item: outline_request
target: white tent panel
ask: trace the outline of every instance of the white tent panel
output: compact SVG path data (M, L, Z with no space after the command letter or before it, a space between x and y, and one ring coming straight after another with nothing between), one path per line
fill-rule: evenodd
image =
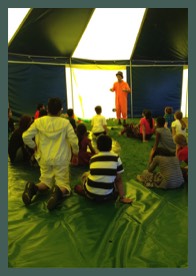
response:
M115 81L117 81L116 76L117 69L105 69L100 70L99 68L95 69L83 69L81 65L81 68L66 68L67 92L68 108L73 108L75 115L81 118L87 119L91 119L95 114L95 106L100 105L102 108L102 114L107 118L116 118L116 113L112 111L115 107L115 93L111 92L110 89ZM126 68L122 66L120 69L123 73L125 81L126 79Z
M182 91L181 106L181 110L183 113L184 117L188 117L188 67L185 66L183 70L183 74Z
M132 52L143 17L145 12L144 8L102 8L97 8L94 12L88 25L74 53L73 52L73 57L94 60L129 60L131 56Z
M16 32L23 20L27 14L29 12L30 8L8 8L8 44Z

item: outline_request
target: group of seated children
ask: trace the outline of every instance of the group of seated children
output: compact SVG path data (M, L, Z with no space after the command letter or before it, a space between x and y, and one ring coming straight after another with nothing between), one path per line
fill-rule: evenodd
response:
M165 127L165 117L157 117L157 123L155 133L156 136L154 145L150 153L149 164L148 169L143 171L142 174L137 176L137 180L143 183L144 186L149 187L154 187L158 188L167 189L177 188L181 186L187 179L184 178L181 166L179 160L180 160L177 148L178 149L182 150L182 147L178 143L182 144L182 140L187 147L186 139L185 135L181 134L177 134L173 138L171 131ZM188 163L188 147L183 150L186 155L186 160ZM156 168L159 168L159 172L155 171ZM184 139L179 139L182 135Z
M12 117L12 113L10 108L8 108L8 133L9 137L8 142L8 153L11 163L23 162L27 164L36 165L37 165L37 163L34 157L34 151L24 144L22 137L23 132L25 132L29 127L32 123L34 119L35 120L43 116L47 115L47 111L44 104L38 104L34 117L32 117L29 115L22 115L20 119L19 120L18 125L16 128Z
M156 124L149 110L144 110L142 114L143 116L138 125L134 125L133 123L126 125L120 134L122 135L126 132L127 137L133 138L137 138L144 142L148 141L155 133L155 143L150 153L148 169L143 171L142 174L137 176L137 180L143 183L147 187L153 187L165 189L177 188L183 185L183 183L188 181L188 149L186 137L186 124L183 119L183 115L181 111L176 111L173 115L173 109L170 107L166 107L164 117L157 117ZM178 161L182 161L182 156L186 165L184 166ZM157 173L156 168L160 168Z
M47 206L49 210L53 210L63 199L70 195L71 191L69 176L69 167L70 163L76 165L89 165L89 171L83 174L82 179L82 184L75 186L74 191L79 194L98 202L119 198L122 203L131 203L132 199L126 197L124 192L121 174L124 171L122 162L118 154L112 151L112 139L108 134L107 123L105 117L101 115L102 110L100 106L95 107L96 114L91 121L91 132L96 138L97 149L93 148L85 123L80 123L75 126L62 118L62 104L60 98L51 98L48 102L48 115L33 121L29 120L24 127L19 131L22 142L27 148L34 152L40 168L40 182L36 184L32 182L27 182L22 197L25 206L31 204L33 196L39 192L44 190L51 189L51 196L48 202ZM181 130L187 129L177 112L174 116L175 121L171 122L171 127L175 128L175 135L166 125L166 119L163 117L157 117L156 123L149 110L144 110L139 125L127 124L120 134L126 133L128 137L134 137L146 142L155 134L155 143L149 155L149 167L136 177L141 182L147 187L153 187L167 189L180 187L184 182L183 176L188 177L187 169L182 173L181 165L179 161L184 161L188 166L188 147L185 135L179 132L178 124L173 124L176 120L180 120ZM24 119L22 116L19 126L24 124ZM68 116L72 118L74 115L72 111ZM154 171L157 166L159 168L159 172ZM54 177L55 184L51 181Z

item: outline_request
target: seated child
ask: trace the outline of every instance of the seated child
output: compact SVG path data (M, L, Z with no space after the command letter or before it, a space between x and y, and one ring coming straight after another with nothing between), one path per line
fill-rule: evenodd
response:
M12 112L11 108L8 108L8 142L10 138L12 133L14 132L15 128L14 121L12 117Z
M186 124L183 119L183 113L180 111L176 111L174 115L175 120L173 121L171 126L172 130L172 133L173 137L177 134L181 133L182 134L186 136Z
M88 134L87 129L85 124L81 123L77 126L76 131L76 132L78 139L79 148L78 159L78 165L89 165L90 158L95 154L95 150L92 145L91 141L88 137ZM89 150L91 151L88 151Z
M102 110L101 106L97 106L95 107L96 115L92 118L91 123L92 128L91 130L92 132L96 137L100 135L101 134L107 134L107 123L105 118L102 114L101 116Z
M41 109L43 110L40 110L39 114L39 118L43 116L49 115L48 114L48 113L46 109Z
M182 134L178 134L174 136L174 141L176 144L176 155L180 162L181 167L185 181L188 182L188 146L186 137Z
M164 116L165 120L165 127L169 128L171 131L171 126L172 122L176 119L174 119L173 108L168 106L166 106L164 112L165 112Z
M74 113L73 109L68 109L67 112L68 117L67 118L70 122L74 130L75 132L76 130L76 122L74 118Z
M76 193L86 196L88 198L97 202L101 202L113 199L114 201L119 194L120 202L125 203L130 203L133 201L130 199L125 197L121 175L124 170L120 157L118 155L111 151L112 145L112 139L107 135L100 135L97 139L97 145L99 152L92 157L90 161L90 171L83 174L82 179L82 185L76 185L74 189Z
M157 155L153 157L152 161L149 165L148 169L143 171L142 174L137 176L137 180L141 182L145 186L149 188L154 188L152 187L163 189L172 189L180 187L184 182L183 176L181 171L179 162L176 156L169 156ZM156 168L158 168L158 171L155 171Z
M38 118L39 118L39 114L41 110L45 109L45 105L43 103L39 103L37 106L36 111L34 115L34 120Z
M142 113L143 118L141 118L139 124L135 125L132 122L130 125L126 125L120 134L123 135L125 132L128 138L129 137L137 138L143 141L144 142L148 142L149 138L150 140L151 138L154 133L155 125L155 121L153 117L152 119L152 115L150 110L144 110Z
M155 132L156 137L155 139L155 143L151 151L150 156L150 164L152 160L154 155L162 155L175 156L176 146L173 140L173 138L171 132L168 128L165 127L165 118L163 117L158 117L156 121L157 121Z
M24 144L22 137L23 132L27 130L31 124L32 122L32 117L28 115L23 115L20 119L18 128L15 129L10 138L8 145L8 152L10 160L13 163L21 161L29 163L31 163L31 159L33 162L33 155L34 151Z

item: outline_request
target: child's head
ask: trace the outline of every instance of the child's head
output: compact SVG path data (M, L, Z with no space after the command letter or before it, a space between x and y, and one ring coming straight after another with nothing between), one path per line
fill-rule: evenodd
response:
M183 113L180 111L176 111L174 115L176 119L181 120L182 120L183 116Z
M78 136L79 137L83 137L87 132L87 128L85 124L84 123L80 123L80 125L79 123L76 129L76 132Z
M43 109L41 111L40 109L39 116L39 117L43 117L43 116L47 115L47 110Z
M45 107L43 103L39 103L37 106L37 110L39 110L39 111L43 109L45 109Z
M144 116L145 116L147 120L152 118L152 114L150 110L146 110L144 114Z
M74 115L73 109L69 109L67 110L67 114L70 118L71 117Z
M157 120L157 127L159 128L164 127L165 123L165 118L160 116L159 118L158 116L156 122Z
M11 118L12 116L12 112L11 108L8 108L8 118Z
M146 114L147 109L144 109L142 112L142 116L145 117L145 112Z
M21 131L22 132L26 131L28 129L32 122L33 121L31 116L27 115L23 115L20 119L19 124L19 128Z
M102 110L101 106L97 106L95 107L95 111L97 114L101 114Z
M166 107L165 108L165 114L172 114L173 112L173 108L169 106L168 106Z
M175 144L182 146L182 147L187 146L187 140L185 136L186 135L180 134L178 134L174 136L174 140Z
M98 136L97 141L97 147L99 151L110 151L112 148L112 140L110 136L102 134L103 135Z
M48 102L48 111L50 115L54 115L55 116L59 115L62 109L62 103L60 99L56 97L57 98L50 98Z

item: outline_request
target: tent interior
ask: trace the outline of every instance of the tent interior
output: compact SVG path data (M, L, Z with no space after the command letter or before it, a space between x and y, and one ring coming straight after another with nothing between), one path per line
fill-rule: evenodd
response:
M8 48L8 102L16 119L26 112L33 114L38 103L42 102L46 104L49 97L57 95L62 99L65 111L69 108L73 108L78 117L90 119L94 113L95 105L101 105L106 118L116 117L113 111L115 105L114 94L109 91L116 78L115 73L120 70L124 72L124 78L131 85L133 94L129 95L128 104L128 117L140 117L144 108L149 108L155 117L163 114L165 106L169 104L176 110L181 109L186 117L188 117L188 81L187 77L188 73L188 8L155 8L141 9L137 8L113 9L106 8L90 9L66 9L61 8L51 9L42 9L36 8L29 10L25 18L9 41ZM121 38L117 39L119 33Z
M28 10L25 16L9 39L8 44L8 104L12 111L14 120L18 121L22 114L34 115L37 104L43 102L46 106L49 97L58 97L62 100L64 112L69 108L73 108L76 115L87 122L93 117L95 105L101 105L103 115L108 119L115 118L115 114L112 110L115 106L114 94L109 91L116 79L116 71L122 71L132 90L128 100L128 118L139 118L144 108L151 109L153 117L163 115L165 106L172 106L174 110L181 110L186 118L188 115L188 8L156 8L136 9L84 8L33 8ZM51 267L66 268L149 268L168 267L188 268L188 196L187 189L181 189L164 191L147 189L131 177L126 180L125 185L128 195L134 198L133 205L122 205L117 202L97 205L74 194L58 209L49 214L44 197L27 209L23 204L20 196L29 177L37 183L39 177L39 170L32 167L15 166L8 162L8 267L13 268ZM78 180L82 170L71 167L72 188ZM10 9L8 11L8 26L11 26L12 19L16 22L14 17L20 9ZM125 164L125 173L136 164ZM136 25L137 31L131 28Z

